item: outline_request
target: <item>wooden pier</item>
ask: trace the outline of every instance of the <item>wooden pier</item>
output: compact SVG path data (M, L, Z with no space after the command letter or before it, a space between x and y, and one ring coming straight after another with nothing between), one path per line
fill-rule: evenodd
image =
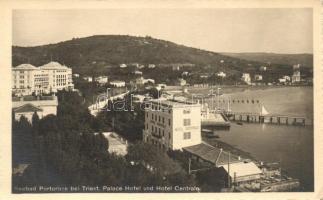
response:
M296 125L305 126L306 121L305 117L296 116L280 115L274 115L270 114L266 115L263 116L258 113L245 113L231 112L227 112L226 110L225 115L232 121L242 122L253 123L261 123L276 124L281 125L279 124L292 125Z

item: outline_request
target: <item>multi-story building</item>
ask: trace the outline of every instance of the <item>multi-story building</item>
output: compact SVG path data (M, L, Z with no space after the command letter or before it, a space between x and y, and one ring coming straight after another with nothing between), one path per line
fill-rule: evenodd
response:
M297 83L301 81L301 78L300 71L295 71L292 76L292 83Z
M249 73L243 73L242 76L241 80L248 84L249 86L251 84L251 80L250 75Z
M297 65L293 65L293 72L292 79L292 83L297 83L301 81L300 65L301 64L295 64Z
M180 102L168 100L158 101L160 100L152 100L146 108L145 113L145 128L143 131L143 140L148 143L151 143L158 146L160 148L165 150L172 149L172 150L181 149L188 146L196 145L201 143L201 108L200 104L184 102Z
M39 70L35 66L28 64L22 64L14 68L12 68L12 90L14 93L18 93L23 95L30 94L34 89L34 82L35 72Z
M74 87L72 80L72 69L60 64L56 62L52 62L38 67L28 64L22 64L16 67L12 68L12 93L19 95L29 95L33 93L40 94L45 93L56 92L63 89L73 89Z

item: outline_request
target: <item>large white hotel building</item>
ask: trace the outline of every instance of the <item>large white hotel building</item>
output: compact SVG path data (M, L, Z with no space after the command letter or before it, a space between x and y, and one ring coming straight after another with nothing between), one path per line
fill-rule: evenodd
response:
M72 69L60 64L57 62L50 62L50 63L43 65L39 67L36 67L30 64L22 64L16 67L12 68L12 93L19 96L24 95L29 95L33 93L38 94L54 92L55 94L58 90L67 89L73 89L74 87L72 80Z
M179 102L168 100L158 101L160 100L152 100L146 108L145 113L145 128L143 131L143 141L156 145L160 148L166 150L170 149L175 150L180 150L185 147L195 145L201 143L201 108L200 104L191 103L185 102Z

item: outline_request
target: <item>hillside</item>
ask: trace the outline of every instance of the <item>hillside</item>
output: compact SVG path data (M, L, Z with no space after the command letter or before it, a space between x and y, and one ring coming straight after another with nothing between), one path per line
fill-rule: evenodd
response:
M285 54L265 53L221 53L221 54L237 58L254 61L268 63L268 62L278 64L289 65L298 64L298 63L305 67L312 68L313 66L313 55L311 54Z
M147 64L151 63L155 64L184 63L191 63L200 66L210 65L216 68L224 67L226 71L240 71L251 64L255 67L262 64L237 58L234 58L216 53L188 47L163 40L154 39L150 37L139 37L115 35L100 36L94 36L66 41L55 44L51 44L42 46L30 47L21 47L13 46L12 53L13 66L28 62L37 66L41 65L50 61L55 60L72 67L76 72L80 68L85 68L89 70L93 68L93 64L103 66L117 66L121 63L140 63ZM220 63L222 59L226 63Z
M267 59L254 55L253 57L249 56L222 54L176 44L168 41L156 39L149 37L139 37L120 35L98 35L84 38L76 38L55 44L31 47L24 47L12 46L12 62L14 66L24 63L28 63L38 66L48 63L52 60L57 61L72 68L74 73L78 73L82 75L108 75L111 79L119 79L129 81L134 78L133 68L122 69L117 66L123 63L138 63L146 65L154 64L158 67L153 70L145 68L140 70L144 73L144 78L152 78L159 82L164 82L172 84L181 76L183 71L188 71L191 75L185 78L189 84L200 83L212 83L235 84L240 81L242 73L250 73L252 77L256 74L260 74L264 75L263 82L274 82L284 75L292 75L292 64L299 63L300 57L294 56L284 60L271 63L266 73L259 71L260 66L268 66ZM170 67L166 67L174 63L189 64L187 68L175 71ZM312 77L311 68L302 68L302 75L305 77ZM225 72L227 76L223 83L215 74L221 71ZM202 79L199 77L204 74L208 74L208 79ZM284 54L279 56L284 58Z

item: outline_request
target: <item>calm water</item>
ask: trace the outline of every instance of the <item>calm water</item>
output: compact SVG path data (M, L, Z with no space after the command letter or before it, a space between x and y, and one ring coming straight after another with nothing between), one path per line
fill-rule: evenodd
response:
M232 111L239 112L246 112L259 113L263 105L270 114L282 114L296 116L301 116L306 117L306 122L312 125L313 119L313 87L286 87L284 88L275 88L256 90L245 90L244 92L240 92L222 95L219 99L219 104L217 103L217 99L216 97L208 99L206 101L210 107L219 105L220 108L227 109L228 107L228 103L230 100L230 107ZM253 99L254 103L251 103ZM258 99L259 103L256 103Z
M242 126L232 123L231 127L229 131L217 131L221 141L228 143L244 151L251 153L252 156L258 160L269 162L281 162L282 169L288 172L289 175L295 178L299 178L303 186L308 190L313 190L313 126L308 126L304 127L298 126L274 125L264 124L243 124Z
M229 131L217 131L221 141L228 143L244 151L250 152L252 156L259 160L269 162L277 162L281 161L283 170L287 171L289 175L295 178L299 178L302 184L307 191L313 190L314 180L313 170L314 166L313 151L313 125L301 126L271 125L272 124L250 124L244 123L242 126L232 123ZM312 125L313 117L313 88L309 87L300 88L295 87L291 88L278 88L262 90L250 90L221 96L220 100L236 99L235 103L230 106L233 111L257 112L260 106L256 104L246 103L247 99L259 100L259 105L264 105L267 110L271 113L301 116L306 117L307 123ZM225 107L226 102L221 105ZM239 98L240 103L236 103ZM240 102L244 99L244 103Z

